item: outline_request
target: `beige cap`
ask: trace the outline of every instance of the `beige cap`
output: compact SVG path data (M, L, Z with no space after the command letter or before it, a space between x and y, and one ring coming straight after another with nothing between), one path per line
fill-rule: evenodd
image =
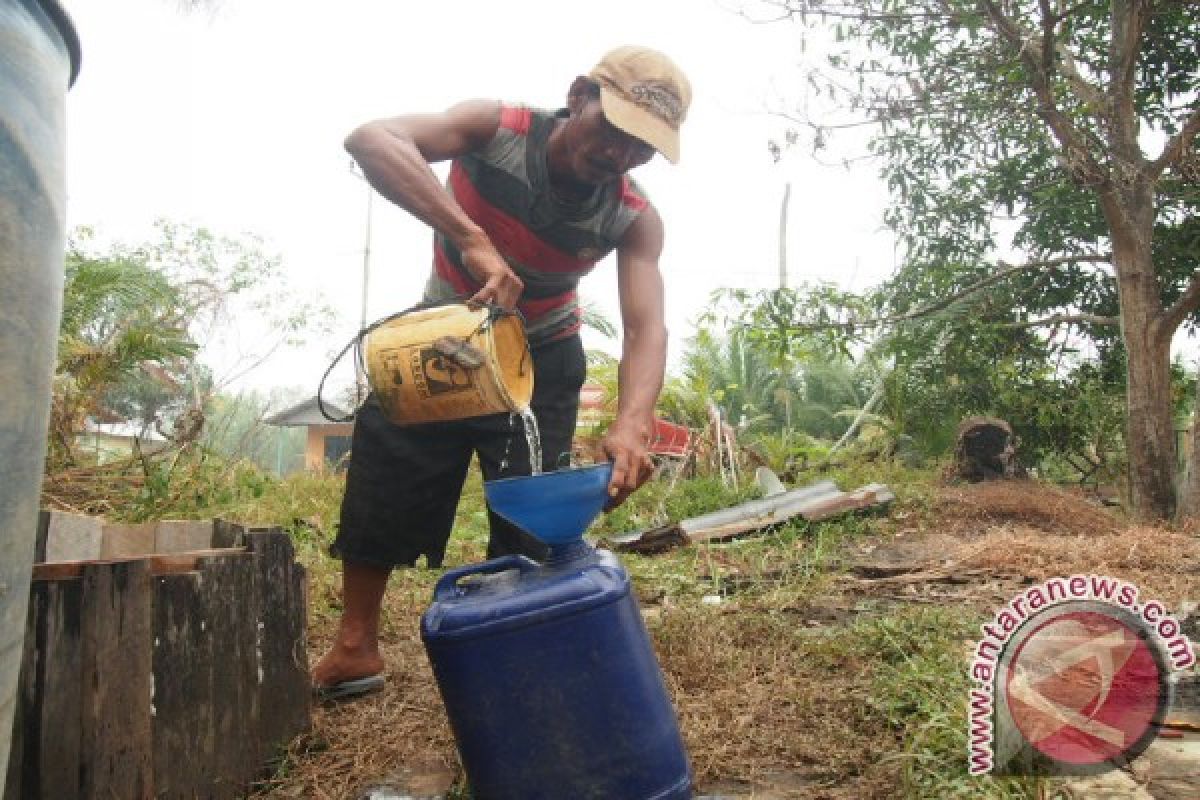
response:
M607 53L588 76L600 85L602 106L605 116L614 126L650 144L673 164L679 161L679 132L692 98L691 86L685 75L667 56L653 49L624 45Z

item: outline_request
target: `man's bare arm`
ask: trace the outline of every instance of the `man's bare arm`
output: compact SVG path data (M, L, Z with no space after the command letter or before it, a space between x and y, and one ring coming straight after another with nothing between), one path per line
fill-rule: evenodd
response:
M441 113L407 115L370 122L359 127L346 138L345 147L362 169L369 183L385 197L447 237L461 252L465 268L484 286L468 301L476 303L494 303L506 308L514 307L524 286L494 247L484 232L462 209L440 183L429 165L482 148L498 132L501 106L496 101L472 100L458 104Z
M651 205L629 228L618 251L618 281L623 330L623 350L619 370L619 395L617 416L602 444L614 464L613 478L610 486L611 506L617 505L646 480L650 473L648 445L654 430L654 410L662 385L666 362L667 334L664 318L664 287L658 264L663 245L664 235L662 221Z

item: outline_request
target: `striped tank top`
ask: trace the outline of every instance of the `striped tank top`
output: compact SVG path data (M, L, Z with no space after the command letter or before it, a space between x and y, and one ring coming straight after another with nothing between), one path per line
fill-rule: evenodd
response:
M578 332L581 318L576 289L580 279L617 246L626 229L649 204L644 191L627 175L618 183L599 186L587 199L567 204L551 194L546 158L548 138L558 117L566 113L503 105L498 132L484 148L453 160L447 184L448 190L471 219L480 226L525 286L517 307L525 317L529 341L533 347ZM458 248L441 233L435 234L433 271L426 286L424 301L436 303L466 299L482 286L464 268Z

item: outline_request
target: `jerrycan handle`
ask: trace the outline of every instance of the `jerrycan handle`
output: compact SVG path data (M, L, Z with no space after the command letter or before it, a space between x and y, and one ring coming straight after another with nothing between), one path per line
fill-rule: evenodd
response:
M459 595L458 581L465 577L476 575L494 574L514 569L524 572L528 572L538 569L539 565L533 560L521 555L509 555L477 564L469 565L447 571L436 583L433 594L435 602L452 598Z

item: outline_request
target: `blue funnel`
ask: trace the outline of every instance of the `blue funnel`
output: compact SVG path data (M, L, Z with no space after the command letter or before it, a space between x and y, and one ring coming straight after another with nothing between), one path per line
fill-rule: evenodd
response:
M608 500L607 488L611 478L612 463L605 463L584 467L567 469L530 476L516 477L484 482L485 496L492 510L526 532L550 546L563 545L578 541Z

